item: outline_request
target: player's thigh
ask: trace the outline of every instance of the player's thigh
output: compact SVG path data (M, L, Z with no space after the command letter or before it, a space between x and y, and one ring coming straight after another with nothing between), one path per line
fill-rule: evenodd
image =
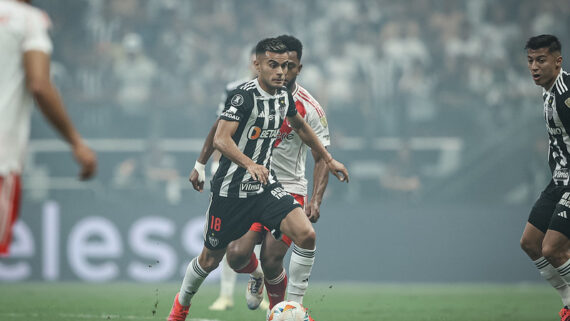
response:
M556 205L546 234L543 243L543 248L546 243L550 246L554 246L557 248L564 247L566 242L570 239L570 192L564 192L561 197L559 201ZM559 233L552 233L552 231L555 231Z
M229 198L212 195L210 203L206 215L204 242L205 247L211 250L225 249L231 241L238 239L248 231L253 222L252 211L255 211L256 202L252 199L247 199Z
M551 223L555 209L563 194L564 189L554 186L551 182L544 190L534 204L530 212L527 222L543 233L546 233ZM528 231L532 233L532 230Z
M262 205L260 209L260 214L258 221L270 230L278 237L281 233L280 228L284 219L292 212L296 210L302 213L305 212L301 209L301 205L288 193L282 188L280 184L276 184L267 187L265 192L262 195Z
M280 230L284 234L288 236L294 243L300 246L304 247L306 242L310 243L314 243L315 233L311 223L307 217L304 211L299 207L294 209L281 221Z

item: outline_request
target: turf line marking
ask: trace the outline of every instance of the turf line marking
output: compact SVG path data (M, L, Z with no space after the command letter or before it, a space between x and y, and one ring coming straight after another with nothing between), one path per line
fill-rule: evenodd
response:
M123 319L134 320L139 320L143 319L148 320L162 320L163 318L156 316L145 316L123 315L101 314L102 315L88 314L79 314L59 313L58 316L61 317L83 319L119 320L125 320ZM46 316L38 313L13 313L8 312L4 313L0 313L0 316L16 318L42 318ZM216 319L200 319L192 318L187 321L223 321Z

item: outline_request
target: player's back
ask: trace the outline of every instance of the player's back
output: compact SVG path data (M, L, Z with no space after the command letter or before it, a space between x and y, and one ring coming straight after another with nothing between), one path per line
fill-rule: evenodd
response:
M51 54L51 43L46 31L50 26L49 18L40 10L29 5L15 1L0 1L0 67L2 71L0 75L0 174L12 171L18 171L20 168L26 143L29 135L29 117L33 102L30 92L26 89L25 72L23 66L23 53L29 50L38 50Z

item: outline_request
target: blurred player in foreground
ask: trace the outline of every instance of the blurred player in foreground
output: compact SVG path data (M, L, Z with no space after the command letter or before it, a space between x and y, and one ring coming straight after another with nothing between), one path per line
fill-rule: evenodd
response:
M50 57L52 50L52 44L48 34L50 23L49 17L42 11L29 5L28 1L0 0L0 61L3 69L0 75L0 255L8 255L12 236L12 227L18 216L21 188L21 181L20 177L25 157L25 152L29 137L31 112L34 100L46 118L70 145L75 159L81 167L79 175L79 179L88 179L94 175L97 165L95 153L85 144L69 118L58 92L50 80Z
M549 137L549 164L552 174L552 179L535 203L531 211L521 239L521 247L534 262L540 273L560 294L564 306L559 313L562 321L570 321L570 249L570 148L570 137L567 132L570 127L570 75L562 69L561 43L554 35L540 35L529 39L526 44L528 67L535 84L543 88L544 116Z
M244 84L230 93L213 139L213 146L223 154L219 167L212 181L210 206L208 207L204 238L204 246L200 255L192 260L188 267L180 291L175 298L168 320L175 321L184 320L188 314L191 300L208 274L218 266L224 255L228 244L244 235L254 222L259 222L273 230L278 237L282 233L292 239L295 244L291 260L308 280L314 259L316 242L315 231L298 202L284 190L271 169L270 162L274 144L286 116L291 126L309 146L325 160L327 167L339 180L348 182L348 173L344 165L333 159L320 142L316 135L297 112L292 95L282 89L289 64L287 48L282 42L274 38L268 38L259 42L256 47L256 67L258 78Z

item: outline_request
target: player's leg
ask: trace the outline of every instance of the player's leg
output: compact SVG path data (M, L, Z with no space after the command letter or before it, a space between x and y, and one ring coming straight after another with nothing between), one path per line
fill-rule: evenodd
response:
M531 211L520 242L522 249L533 261L542 277L558 292L561 297L564 306L570 305L570 287L562 278L558 271L543 255L543 240L547 231L554 213L556 206L562 195L560 191L551 184L547 186L535 203Z
M12 238L12 228L18 217L21 194L20 175L9 174L5 176L0 176L0 257L8 255Z
M224 256L221 265L220 289L220 293L218 298L210 305L209 309L213 311L222 311L230 309L234 306L233 296L237 275L237 274L228 264L226 256Z
M248 308L254 310L259 307L263 299L263 284L264 276L257 257L254 251L256 244L260 243L264 234L262 225L258 223L254 223L248 232L238 239L229 243L227 255L229 265L238 273L249 273L250 277L246 291L246 300Z
M290 260L289 269L288 299L302 304L303 298L308 287L308 283L315 257L316 241L316 234L304 211L299 207L291 211L281 222L280 228L281 232L288 236L293 242L293 248Z
M204 246L200 255L192 260L188 266L182 284L180 291L176 296L175 300L168 319L170 321L180 321L185 320L190 306L191 300L198 290L201 284L211 271L217 268L225 254L227 245L232 241L240 237L245 234L251 224L251 220L248 214L256 203L250 202L246 199L232 199L212 195L206 216L204 240Z
M287 287L288 279L286 271L283 267L283 259L292 243L291 239L287 235L282 235L280 240L276 240L271 234L267 233L263 243L262 250L261 262L265 277L265 283L270 303L269 308L271 309L278 303L284 300ZM291 194L302 207L303 209L306 201L306 195L295 194Z
M210 272L217 268L225 253L225 248L213 250L206 247L203 247L201 254L193 259L188 266L179 292L175 297L174 302L167 320L170 321L184 321L188 314L191 303L191 300L197 292L199 288Z
M291 244L291 240L285 235L282 236L281 240L277 240L269 233L267 232L261 248L261 264L265 277L265 284L269 300L269 309L272 309L277 303L284 301L288 280L287 274L283 266L283 259L287 252Z

